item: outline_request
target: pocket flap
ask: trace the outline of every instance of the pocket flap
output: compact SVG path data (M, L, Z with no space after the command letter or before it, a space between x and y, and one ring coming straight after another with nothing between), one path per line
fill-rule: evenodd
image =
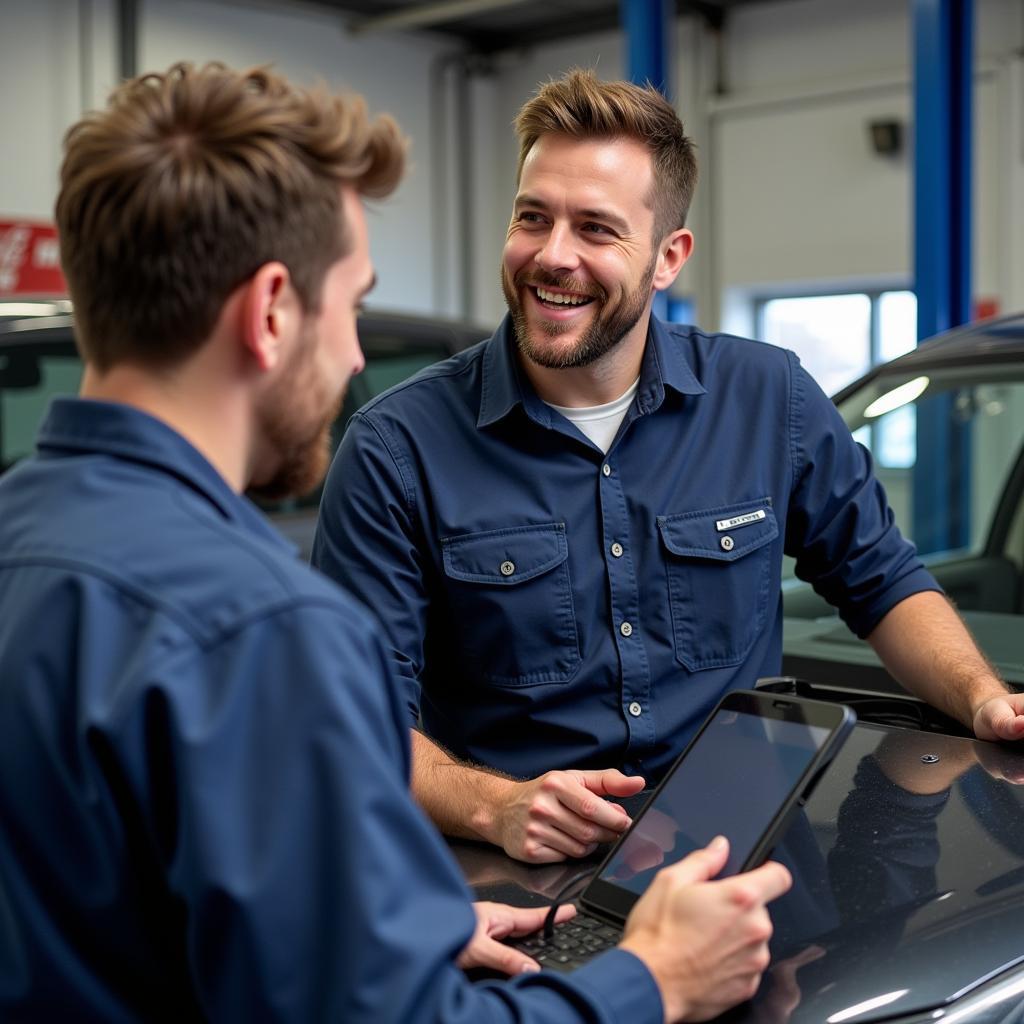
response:
M666 548L677 556L725 561L734 561L774 540L778 535L778 526L772 507L767 498L739 504L657 517L657 524Z
M449 577L463 581L508 586L524 582L549 571L567 559L567 543L564 523L547 524L510 528L444 538L441 539L445 572Z

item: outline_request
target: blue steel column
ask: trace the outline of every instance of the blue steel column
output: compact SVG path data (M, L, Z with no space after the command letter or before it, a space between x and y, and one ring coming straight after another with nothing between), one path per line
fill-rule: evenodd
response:
M973 0L913 0L914 72L914 255L919 341L969 320L971 313L971 204ZM913 537L922 553L959 547L968 544L970 504L970 431L956 419L955 395L946 394L919 403L917 426L917 456L913 479Z
M671 19L674 8L673 0L620 0L620 20L626 43L628 76L631 81L641 85L649 83L657 87L662 93L671 99L671 57L670 36L672 25ZM653 314L662 319L668 319L668 297L666 292L658 292L654 297Z
M620 0L620 18L622 29L626 37L628 74L631 81L641 85L649 82L670 98L670 44L671 16L675 6L672 0Z

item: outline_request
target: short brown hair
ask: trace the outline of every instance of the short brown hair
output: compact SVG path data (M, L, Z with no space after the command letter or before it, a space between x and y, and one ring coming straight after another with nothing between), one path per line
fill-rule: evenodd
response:
M650 85L642 87L626 81L601 82L593 71L575 68L560 79L547 82L520 110L514 122L520 145L517 181L529 151L543 134L559 134L578 139L628 137L641 141L651 153L654 173L654 192L647 200L655 215L655 232L658 239L684 226L697 180L697 167L694 144L685 134L684 127L672 106L660 92Z
M63 264L75 310L78 340L84 356L102 371L121 361L168 365L190 355L208 337L228 296L269 260L285 263L304 310L317 311L325 272L353 244L342 220L339 185L351 184L364 196L383 197L395 187L403 171L405 144L394 121L386 116L370 121L361 98L333 96L323 86L301 90L266 67L237 72L215 62L199 68L180 62L161 74L146 74L123 83L111 94L106 110L91 112L67 132L56 212Z

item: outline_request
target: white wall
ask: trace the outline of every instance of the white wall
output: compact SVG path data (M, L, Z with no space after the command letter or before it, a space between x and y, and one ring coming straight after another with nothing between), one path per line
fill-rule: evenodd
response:
M110 0L96 0L85 7L67 0L0 0L0 219L13 216L47 220L52 219L63 131L89 106L101 101L116 79Z
M396 194L371 213L372 251L380 281L369 304L394 309L426 312L435 311L435 276L447 277L451 270L435 260L431 241L435 233L431 172L430 70L435 57L452 49L451 43L423 34L349 35L341 19L311 6L213 0L144 0L139 7L139 70L162 69L179 60L202 62L215 59L237 67L270 62L298 82L310 83L321 77L332 86L367 93L372 112L392 112L412 139L410 172ZM52 218L62 132L90 105L99 105L117 79L111 0L94 0L84 5L67 0L0 0L3 13L0 83L0 214ZM91 23L83 33L80 11L92 10Z

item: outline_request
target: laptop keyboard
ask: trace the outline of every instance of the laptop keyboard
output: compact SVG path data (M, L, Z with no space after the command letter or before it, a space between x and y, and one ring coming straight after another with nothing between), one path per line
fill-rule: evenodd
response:
M581 966L600 953L617 945L622 936L622 929L580 911L574 918L555 927L551 939L546 939L539 932L512 943L537 961L543 968L563 972L571 971Z

